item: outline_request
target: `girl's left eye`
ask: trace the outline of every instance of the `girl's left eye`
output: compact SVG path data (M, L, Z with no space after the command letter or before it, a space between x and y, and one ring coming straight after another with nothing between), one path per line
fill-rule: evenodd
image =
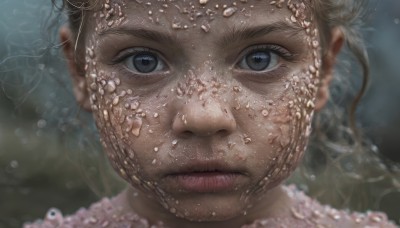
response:
M144 74L148 74L159 71L163 70L165 67L165 65L161 58L156 54L148 51L142 51L135 53L131 54L124 58L124 63L127 68L131 71L135 73Z
M270 70L276 67L279 63L280 55L285 55L286 53L287 55L286 50L279 50L282 49L275 46L271 46L273 47L256 47L251 49L253 50L247 52L242 58L239 62L238 67L241 69L255 71L263 71Z

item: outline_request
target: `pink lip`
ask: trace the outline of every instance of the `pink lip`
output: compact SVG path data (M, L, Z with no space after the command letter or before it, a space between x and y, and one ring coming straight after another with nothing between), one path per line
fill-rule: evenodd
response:
M168 180L172 181L173 185L179 189L188 192L196 192L201 193L214 192L229 191L234 190L238 183L240 178L246 174L241 169L232 167L223 162L213 161L208 160L204 161L196 160L184 165L184 166L172 170L165 176Z
M176 181L180 188L190 192L198 192L200 193L215 192L233 190L235 186L236 179L241 175L237 173L217 172L194 172L190 173L177 174L172 176Z

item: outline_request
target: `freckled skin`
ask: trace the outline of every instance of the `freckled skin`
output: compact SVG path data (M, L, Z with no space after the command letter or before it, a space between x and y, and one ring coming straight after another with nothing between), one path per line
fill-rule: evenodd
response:
M318 31L303 1L248 1L229 5L224 1L201 2L195 1L177 2L101 1L103 5L90 12L92 20L87 24L84 36L85 44L85 81L91 106L101 137L101 141L113 167L132 187L139 190L139 197L131 198L131 193L126 193L128 208L153 222L160 220L172 227L233 227L237 227L259 218L294 217L291 209L293 202L280 187L281 182L286 179L297 166L304 152L310 132L311 119L317 102L318 90L321 85L321 61ZM219 162L241 172L240 177L235 180L235 187L229 191L208 194L188 192L178 188L165 174L198 160ZM241 61L247 50L261 45L275 45L287 51L291 57L278 56L274 66L261 72L242 68ZM131 48L149 49L159 55L164 64L163 68L147 74L134 73L125 60L114 60ZM274 31L260 36L236 39L220 38L231 31L268 25L285 22L292 30ZM146 38L119 32L107 33L110 29L119 29L124 28L158 31L172 39L153 41L150 35Z

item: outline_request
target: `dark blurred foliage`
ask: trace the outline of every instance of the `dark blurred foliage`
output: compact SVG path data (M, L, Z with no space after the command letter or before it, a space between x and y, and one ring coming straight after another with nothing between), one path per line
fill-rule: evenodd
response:
M56 37L57 27L63 22L64 18L51 13L50 0L0 0L0 227L20 227L24 221L31 221L44 216L48 208L57 207L67 214L74 212L80 207L86 207L100 197L114 194L121 189L122 185L109 169L96 140L97 136L90 115L82 111L75 105ZM366 23L365 35L371 59L372 75L370 88L357 112L362 130L377 144L381 154L386 158L388 163L400 163L400 141L397 137L400 133L400 90L396 87L400 86L400 63L398 55L400 51L400 1L396 0L372 1ZM386 193L378 208L387 212L390 217L400 224L400 190Z

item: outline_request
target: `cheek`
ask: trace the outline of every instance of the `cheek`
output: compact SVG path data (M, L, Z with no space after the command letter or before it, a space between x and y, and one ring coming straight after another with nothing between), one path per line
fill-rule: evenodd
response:
M163 107L164 101L162 97L156 97L150 101L143 102L132 90L121 85L121 81L115 73L109 71L104 67L99 65L96 60L94 51L88 47L87 53L86 66L87 73L86 79L90 96L91 106L98 130L99 130L101 143L107 154L114 169L130 184L148 189L154 189L154 184L144 179L146 172L142 172L143 167L154 167L157 161L155 160L157 151L156 146L159 139L153 136L161 133L153 126L159 126L163 115L162 111L167 109ZM136 153L138 150L140 154Z

